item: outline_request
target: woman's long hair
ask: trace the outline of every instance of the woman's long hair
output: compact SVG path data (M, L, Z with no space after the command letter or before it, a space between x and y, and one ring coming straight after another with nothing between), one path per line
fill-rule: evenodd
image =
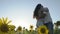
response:
M44 7L40 4L38 4L35 9L34 12L34 16L38 16L38 11L42 8L40 7Z
M39 19L39 16L38 11L42 8L40 7L44 7L40 4L38 4L35 9L34 11L34 15L33 16L37 19Z

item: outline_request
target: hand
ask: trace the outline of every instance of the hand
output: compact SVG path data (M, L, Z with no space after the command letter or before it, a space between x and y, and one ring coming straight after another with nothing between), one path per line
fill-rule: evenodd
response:
M32 17L35 18L35 16Z

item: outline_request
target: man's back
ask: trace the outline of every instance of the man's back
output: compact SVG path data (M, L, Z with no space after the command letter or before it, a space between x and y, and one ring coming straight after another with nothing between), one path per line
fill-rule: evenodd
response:
M50 15L49 11L47 7L44 7L44 10L46 15L44 19L44 23L52 22L52 19Z

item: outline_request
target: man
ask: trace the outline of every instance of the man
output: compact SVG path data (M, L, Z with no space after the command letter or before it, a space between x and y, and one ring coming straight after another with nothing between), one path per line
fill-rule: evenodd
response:
M49 34L53 34L53 26L52 19L50 15L49 11L47 7L45 7L44 10L46 15L44 19L44 25L46 25L49 30Z
M53 26L52 21L48 8L44 7L40 4L38 4L35 9L34 13L33 18L36 18L37 22L36 26L38 27L42 25L46 25L49 30L49 34L53 34Z

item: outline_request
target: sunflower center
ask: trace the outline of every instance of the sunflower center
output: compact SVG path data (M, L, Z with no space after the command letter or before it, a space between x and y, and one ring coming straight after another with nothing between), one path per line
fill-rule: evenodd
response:
M7 24L2 24L1 27L1 31L3 32L7 32L9 29Z
M45 28L41 28L41 33L45 33L46 32Z

